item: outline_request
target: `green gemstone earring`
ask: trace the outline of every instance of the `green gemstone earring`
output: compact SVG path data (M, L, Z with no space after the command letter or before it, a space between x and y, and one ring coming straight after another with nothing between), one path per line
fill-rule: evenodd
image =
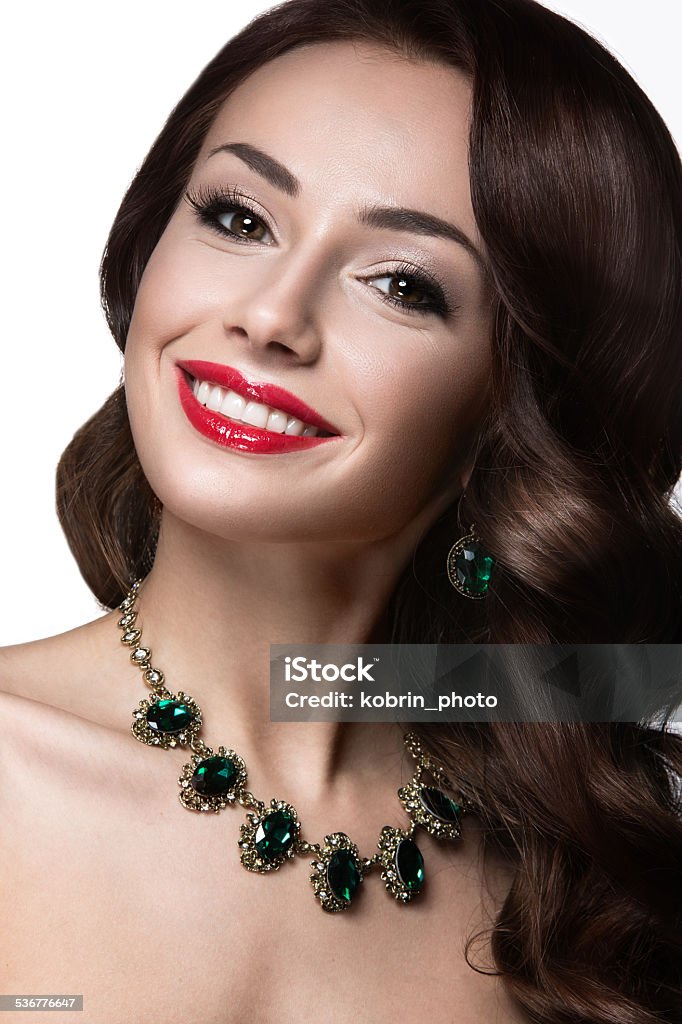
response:
M481 599L485 597L489 587L493 564L493 559L484 548L480 539L475 533L475 524L472 524L467 533L453 544L447 556L447 572L450 583L463 596L474 599Z

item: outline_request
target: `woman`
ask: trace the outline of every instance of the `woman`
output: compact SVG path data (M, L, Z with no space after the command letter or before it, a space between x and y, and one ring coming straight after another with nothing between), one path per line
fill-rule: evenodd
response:
M291 642L543 643L680 642L682 525L669 506L682 452L679 377L682 215L680 161L662 120L622 66L581 29L530 0L291 0L257 18L219 52L175 108L127 192L111 231L102 267L102 298L114 338L125 355L124 382L68 445L57 470L60 519L84 577L108 614L69 633L1 651L6 741L2 749L3 891L14 929L2 977L6 991L56 990L84 993L85 1020L108 1021L378 1020L597 1022L679 1020L682 826L673 778L682 770L682 739L660 724L422 724L409 751L400 726L268 721L268 645ZM413 893L404 901L376 852L382 827L406 825L395 791L410 782L418 756L430 756L431 782L460 801L438 807L464 842L445 842L426 813L411 848ZM360 851L331 901L315 863L341 828ZM473 523L480 543L477 581L448 571L449 553ZM263 825L271 797L298 811L269 835Z

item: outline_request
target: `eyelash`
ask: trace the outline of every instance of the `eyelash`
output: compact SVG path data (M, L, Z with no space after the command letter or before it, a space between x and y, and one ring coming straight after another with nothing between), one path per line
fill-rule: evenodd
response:
M228 186L201 186L195 190L186 192L184 196L193 209L199 221L221 236L241 244L249 244L250 239L240 237L221 224L217 217L226 213L243 212L255 218L269 230L269 226L256 210L253 198ZM425 315L433 313L445 319L461 308L447 301L443 287L439 282L417 272L409 265L401 264L394 269L383 274L373 275L373 278L394 277L407 280L408 284L430 297L428 301L417 304L406 303L377 289L383 301L405 312Z

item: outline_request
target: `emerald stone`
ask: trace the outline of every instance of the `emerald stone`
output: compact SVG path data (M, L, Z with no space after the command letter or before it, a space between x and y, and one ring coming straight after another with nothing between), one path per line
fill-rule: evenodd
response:
M354 894L361 880L360 874L353 854L348 849L338 849L332 854L327 867L327 882L330 889L337 898L348 903L352 900Z
M458 824L461 811L461 806L451 799L444 793L438 789L433 787L422 787L419 793L419 797L421 802L424 807L430 814L439 819L451 823Z
M476 541L468 541L458 553L455 562L455 568L456 576L465 591L469 594L476 596L482 596L488 590L493 563L493 559L488 555L480 542Z
M174 734L180 733L194 721L195 716L183 702L167 699L161 699L150 706L146 713L146 719L150 729L155 732Z
M294 818L282 810L276 810L266 815L258 826L255 836L255 844L258 854L263 860L271 861L286 853L294 841L295 835Z
M421 890L425 880L424 863L422 855L416 843L410 836L400 842L396 850L395 859L396 868L401 881L409 891L414 892Z
M218 755L214 755L202 760L195 769L190 781L195 791L202 795L211 796L219 796L229 792L232 788L237 776L237 768L233 761L226 757Z

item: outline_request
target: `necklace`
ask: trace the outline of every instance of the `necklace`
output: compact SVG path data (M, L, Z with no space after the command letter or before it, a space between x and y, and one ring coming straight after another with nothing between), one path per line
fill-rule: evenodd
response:
M263 873L278 870L285 861L296 856L314 856L309 879L315 896L325 911L336 912L347 910L365 876L378 866L386 891L402 904L409 904L425 887L424 859L413 835L418 826L439 839L461 840L460 818L476 806L460 789L457 802L440 789L454 789L443 768L426 753L418 736L410 731L404 737L404 745L417 761L412 781L398 790L399 799L411 822L407 829L384 825L374 856L361 858L357 847L343 831L326 835L322 844L304 841L297 811L290 803L273 798L267 805L246 789L247 771L243 759L233 750L220 745L216 753L199 738L203 715L197 703L182 690L175 694L166 688L164 673L151 665L151 648L141 645L142 628L134 626L138 615L135 605L142 580L136 579L118 609L123 613L117 624L122 631L121 642L131 648L130 661L143 672L144 681L153 693L133 710L132 734L140 742L165 749L189 746L193 754L178 779L180 803L189 811L217 813L236 802L249 812L240 827L239 847L241 864L249 871ZM425 785L422 778L428 772L439 786Z

